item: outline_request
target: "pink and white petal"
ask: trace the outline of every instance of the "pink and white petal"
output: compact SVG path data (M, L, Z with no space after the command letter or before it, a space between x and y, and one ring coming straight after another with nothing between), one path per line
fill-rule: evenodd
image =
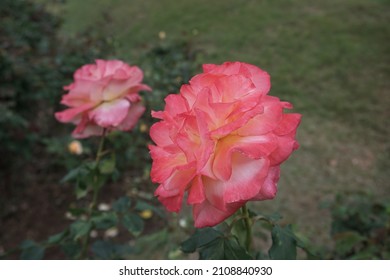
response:
M117 69L114 76L109 79L108 83L104 89L103 96L104 100L110 100L118 98L130 93L135 93L142 89L147 90L151 90L148 86L140 84L143 78L143 74L141 70L137 67L130 67L129 72L127 72L123 69Z
M173 211L178 212L181 208L181 203L183 198L184 192L188 185L195 176L195 170L192 168L185 170L178 170L173 173L163 184L161 184L155 192L155 196L158 196L158 199L166 206L169 211Z
M260 190L258 194L253 198L250 200L267 200L272 199L276 196L277 190L277 185L279 180L280 174L280 169L279 165L274 167L270 167L268 173L263 185Z
M159 147L150 145L149 147L151 156L153 160L151 171L151 178L153 182L157 182L161 183L168 179L176 169L180 166L186 165L187 163L186 158L184 154L180 153L171 154Z
M191 108L192 108L195 102L196 102L197 94L191 86L186 84L186 85L181 86L180 91L180 93L186 101L190 109Z
M74 97L78 96L83 99L88 101L91 102L97 103L103 100L103 89L105 85L104 81L100 80L95 80L97 81L90 80L80 79L75 82L73 87L69 92L70 97L74 98ZM64 105L73 106L70 102L71 102L71 99L67 100L63 99L62 102L66 102L68 103Z
M101 77L110 76L114 75L117 70L122 68L125 64L122 61L118 60L103 60L97 59L96 62L97 65L100 70L102 75Z
M160 122L155 123L151 126L149 135L156 145L163 147L168 146L173 144L172 139L171 141L170 135L171 125L168 123L164 121L160 121Z
M232 135L223 138L219 140L216 146L214 159L213 164L213 172L217 178L224 181L229 180L232 172L232 156L233 152L239 152L250 158L254 159L258 159L269 155L277 148L277 144L275 143L276 137L270 134L266 135L260 136L253 136L241 137Z
M283 162L288 159L288 158L294 150L298 148L298 144L296 140L291 136L287 135L278 137L277 138L278 147L270 154L269 158L272 166L279 165Z
M164 99L166 104L165 107L164 111L165 111L170 115L174 117L180 114L188 111L188 105L185 99L179 94L170 94Z
M269 99L270 96L266 96L267 101L261 103L264 109L263 112L255 116L251 119L243 126L237 130L238 134L243 136L254 135L260 135L268 133L276 128L279 123L282 119L283 112L282 107L279 100L273 100L273 98Z
M120 130L124 131L128 131L134 128L136 125L138 121L145 111L145 107L140 103L134 103L136 104L131 104L131 105L128 111L127 115L123 121L119 124L117 128Z
M80 113L81 115L84 111L85 112L94 107L94 104L88 103L86 103L82 105L77 107L67 109L61 112L54 113L57 120L64 123L69 122L73 122L75 118L80 117Z
M278 127L274 130L274 133L280 136L289 134L294 131L296 131L297 128L300 123L302 115L300 114L295 113L291 114L283 114L283 116L282 120L278 123Z
M89 99L89 94L82 95L78 94L67 94L63 96L61 100L61 104L66 105L69 107L78 107L88 103L92 103Z
M223 204L235 202L243 200L249 200L258 194L265 179L268 173L269 166L269 162L266 158L256 159L251 159L237 152L232 155L232 174L228 181L212 180L213 179L204 180L206 192L205 192L208 199L215 207L220 208Z
M165 206L168 211L173 212L179 212L181 208L183 197L184 194L183 193L179 193L175 195L169 196L164 196L164 193L165 191L162 185L161 185L156 189L155 194L157 197L158 195L158 200Z
M103 135L103 128L94 124L90 123L87 123L81 130L78 125L75 130L72 132L72 136L75 138L80 139L87 138L93 136L99 136Z
M244 67L248 69L249 70L252 81L258 90L264 95L268 93L271 87L270 76L268 73L253 65L247 64L246 63Z
M93 110L89 112L89 118L94 121L97 125L108 128L109 127L115 127L119 125L126 117L128 113L130 106L130 102L125 99L120 99L107 102L103 102L97 107Z
M215 101L217 102L228 103L236 101L241 99L249 94L253 94L256 93L253 85L251 80L241 75L234 75L230 76L226 76L222 77L215 81L215 88L219 93L218 95L221 96L221 100ZM214 96L218 94L214 94L212 95Z
M221 65L219 65L207 64L203 65L203 71L206 73L218 74L227 75L234 75L239 74L242 63L240 62L226 62Z
M188 191L188 196L187 203L190 204L197 204L202 203L205 199L204 187L203 185L202 176L198 175L193 179L192 184Z
M226 136L242 127L248 123L250 119L263 112L263 107L261 106L255 106L254 108L246 112L241 114L235 119L211 132L211 137L214 138L221 138Z
M193 205L193 215L195 227L200 228L207 227L211 227L216 225L222 222L226 219L232 215L246 203L244 202L240 202L228 204L225 211L222 211L216 208L208 201L204 200L201 204L197 204Z
M206 73L210 72L218 66L215 64L203 64L202 66L204 74L205 73Z

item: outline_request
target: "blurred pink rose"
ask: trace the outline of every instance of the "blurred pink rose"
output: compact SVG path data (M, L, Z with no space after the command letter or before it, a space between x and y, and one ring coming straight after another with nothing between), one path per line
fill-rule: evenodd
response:
M188 85L183 85L179 94L171 94L166 97L166 105L164 111L152 112L153 116L162 120L151 126L150 135L156 145L149 146L153 162L151 173L152 180L160 184L154 193L168 210L178 212L181 208L184 195L187 191L187 203L193 206L193 216L196 227L214 226L229 217L248 201L273 199L276 194L280 170L279 165L288 158L292 151L299 147L295 137L296 131L301 119L301 114L284 113L282 109L291 109L292 105L267 94L270 88L270 77L266 72L253 65L239 62L227 62L221 65L203 65L204 73L194 76Z
M104 128L110 130L121 130L125 131L130 130L135 126L138 120L145 110L141 103L141 98L138 93L141 90L151 90L147 85L141 84L143 77L143 73L137 66L130 66L119 60L96 60L96 64L91 64L85 65L78 69L74 74L74 83L64 87L69 93L62 97L61 103L71 108L54 114L58 121L65 123L70 122L77 125L72 134L74 138L85 138L94 135L101 135Z

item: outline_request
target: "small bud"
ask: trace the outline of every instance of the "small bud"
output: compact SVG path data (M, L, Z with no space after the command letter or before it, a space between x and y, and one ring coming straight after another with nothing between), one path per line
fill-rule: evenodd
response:
M149 219L153 216L153 212L149 209L145 210L144 210L139 214L141 218L145 219Z
M148 126L146 124L142 123L139 128L140 132L142 132L143 133L148 131Z
M83 153L83 149L82 145L80 141L75 140L71 142L68 146L68 151L72 154L81 155Z

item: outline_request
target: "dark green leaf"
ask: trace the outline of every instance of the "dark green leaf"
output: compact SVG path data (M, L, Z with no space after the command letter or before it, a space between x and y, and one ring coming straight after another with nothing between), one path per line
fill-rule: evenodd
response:
M272 230L271 235L272 233L272 245L269 251L270 259L283 260L287 260L296 259L296 255L297 251L296 249L297 243L295 236L291 229L290 224L285 227L280 227L279 225L275 225Z
M243 247L241 247L236 238L231 236L231 237L220 236L212 241L201 247L199 251L200 259L207 260L246 260L253 259L246 251Z
M68 233L68 231L64 231L62 232L61 232L57 234L53 235L49 237L47 243L50 244L55 244L60 242Z
M348 255L348 254L353 252L355 247L361 243L362 242L366 240L366 238L358 233L353 231L348 231L341 233L337 234L334 238L336 241L336 250L338 254L343 255Z
M224 259L239 260L247 260L254 259L247 252L245 248L240 245L238 241L235 237L231 237L229 238L224 240Z
M84 208L69 208L69 213L74 216L76 217L80 217L79 216L86 213L86 209Z
M77 200L78 199L82 198L86 196L88 192L88 188L86 184L85 184L80 180L78 180L76 186L75 190L76 196Z
M126 196L122 196L124 197L121 197L116 201L112 204L112 209L117 212L123 213L129 211L131 204L130 198Z
M113 154L110 159L106 159L100 162L99 167L99 171L103 174L111 174L115 171L116 163L115 155Z
M44 255L45 249L42 245L38 244L35 242L31 240L25 240L21 245L22 252L20 256L20 259L29 260L37 260L42 259Z
M83 221L77 220L79 221L76 221L70 225L70 232L73 237L74 240L76 240L84 236L89 233L90 230L92 225L91 224L89 221Z
M69 259L73 259L77 258L80 254L82 248L78 242L73 241L69 241L65 243L63 243L61 244L61 248L64 253L67 257Z
M112 259L122 259L126 258L126 256L134 252L133 248L129 246L131 245L126 244L120 245L122 244L115 244L111 241L97 240L92 245L91 249L96 258L101 259L107 260Z
M170 242L170 237L172 237L171 233L165 228L160 231L158 231L148 235L143 235L139 237L135 243L135 254L137 254L137 258L143 259L147 259L160 258L166 254L170 247L174 247L175 246L174 242Z
M190 253L195 252L198 248L199 252L200 259L253 259L240 244L235 236L231 236L227 237L223 235L223 233L213 228L204 228L196 231L188 240L184 241L181 245L181 250L185 253Z
M95 225L97 229L107 229L116 226L118 222L118 218L116 214L113 212L100 212L99 215L96 216L91 219L91 220Z
M144 224L143 220L137 214L131 213L129 213L123 216L123 218L122 223L125 228L135 236L136 236L140 235L143 230Z
M223 260L224 258L224 242L223 238L217 237L217 238L208 243L203 247L200 248L199 253L199 258L203 260Z
M197 248L201 247L213 241L217 238L224 235L222 233L212 228L202 228L204 229L200 229L196 230L194 234L188 239L181 244L181 250L185 253L190 253L195 252Z
M246 228L244 219L240 219L239 221L235 222L232 228L231 233L239 239L240 244L245 244L246 238Z
M61 179L60 183L64 183L72 180L77 178L82 174L86 174L87 172L87 171L83 165L81 166L80 166L71 170Z

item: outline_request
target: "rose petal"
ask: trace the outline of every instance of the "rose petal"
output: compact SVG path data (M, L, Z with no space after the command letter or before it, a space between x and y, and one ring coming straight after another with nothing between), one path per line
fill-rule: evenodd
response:
M57 120L64 123L67 122L72 122L75 118L79 117L79 115L93 107L95 106L89 102L78 107L67 109L61 112L54 113Z
M222 211L216 208L205 199L201 204L197 204L193 205L193 210L194 224L196 228L210 227L214 226L220 223L232 215L240 208L246 203L244 202L240 202L229 204L227 205L226 210Z
M96 124L103 127L109 127L111 126L116 127L127 117L130 104L126 99L121 99L119 100L115 100L108 102L104 102L94 109L89 114L90 119L93 119Z
M268 159L258 159L256 160L248 158L238 153L234 153L232 159L232 174L228 181L214 180L207 178L203 179L206 191L205 191L207 199L216 207L221 210L225 209L227 203L237 202L241 200L249 200L258 194L267 175L269 164Z
M117 127L117 129L125 131L133 129L136 125L139 119L143 114L145 110L145 108L142 104L138 103L134 103L136 104L131 104L131 105L127 113L127 115L123 120Z
M245 137L233 136L229 136L224 138L219 141L216 147L213 165L213 171L216 177L224 181L229 180L232 173L232 154L235 152L239 152L251 158L256 159L267 157L270 154L277 148L277 144L275 142L274 136L270 135L264 136L251 136Z

